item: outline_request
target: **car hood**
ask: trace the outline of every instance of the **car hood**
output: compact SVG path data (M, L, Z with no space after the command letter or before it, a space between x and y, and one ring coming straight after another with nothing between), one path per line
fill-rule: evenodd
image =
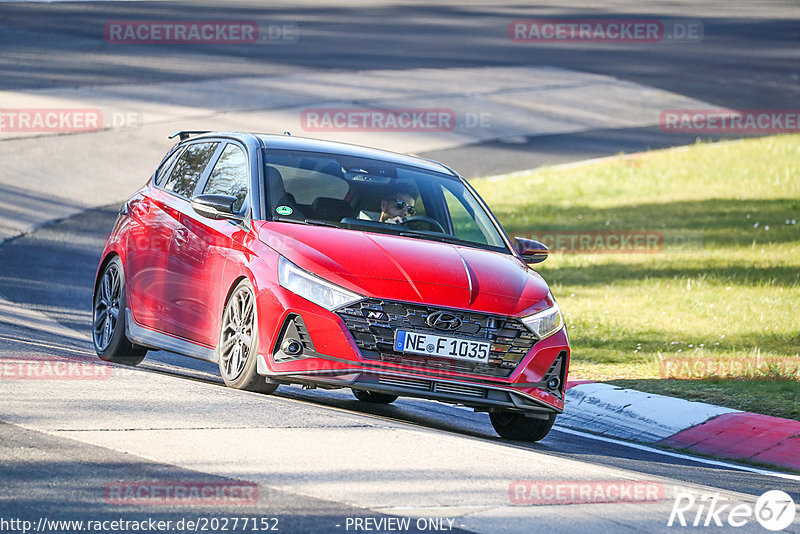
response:
M376 233L279 222L261 222L256 229L260 240L300 267L330 281L368 297L466 309L504 315L522 315L535 312L550 305L548 287L541 277L512 255L427 240Z

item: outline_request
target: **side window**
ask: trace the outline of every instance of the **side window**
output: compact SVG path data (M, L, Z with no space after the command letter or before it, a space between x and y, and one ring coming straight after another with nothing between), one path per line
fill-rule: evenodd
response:
M460 239L473 242L486 244L487 240L475 219L471 216L466 207L451 191L443 188L444 197L450 216L455 236Z
M241 211L247 198L249 177L249 169L247 157L243 150L237 145L230 143L224 149L215 166L204 189L202 194L222 194L236 197L237 201L234 205L234 209L237 213Z
M173 165L182 152L182 148L174 151L171 156L159 167L158 172L155 178L155 184L159 186L163 186L164 182L167 177L170 170Z
M198 143L189 145L184 151L176 163L171 174L162 187L168 190L185 197L191 197L199 179L203 173L204 169L215 152L218 143L214 142L208 143Z

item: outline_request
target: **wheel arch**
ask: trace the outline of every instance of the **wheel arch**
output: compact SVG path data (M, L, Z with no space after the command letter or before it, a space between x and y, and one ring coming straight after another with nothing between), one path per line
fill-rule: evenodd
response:
M99 264L96 273L93 288L93 294L97 291L98 285L100 281L102 274L109 263L115 259L115 258L119 258L122 265L123 272L123 276L125 276L125 266L121 256L118 252L114 250L108 251ZM127 283L126 285L126 292L127 290Z
M228 304L236 288L245 280L249 283L255 299L255 308L257 323L259 327L259 354L265 354L267 351L266 347L272 342L279 326L276 322L275 328L261 328L265 317L272 317L271 308L264 308L265 298L269 299L272 287L278 285L277 278L277 253L273 262L257 256L246 261L233 262L226 266L225 280L229 280L220 289L218 299L218 308L219 312L216 316L216 329L218 333L222 327L222 318L225 308ZM219 339L215 343L215 350L219 346Z
M244 274L240 274L240 275L236 277L230 285L228 289L222 304L223 311L226 305L227 306L234 291L240 284L244 280L248 280L255 293L255 288L252 281L250 277Z

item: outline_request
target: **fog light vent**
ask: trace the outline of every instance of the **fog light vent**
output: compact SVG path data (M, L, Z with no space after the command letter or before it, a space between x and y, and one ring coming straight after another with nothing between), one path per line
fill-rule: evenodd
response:
M563 399L563 390L566 367L566 351L561 351L556 357L542 379L546 386L549 393L559 399Z

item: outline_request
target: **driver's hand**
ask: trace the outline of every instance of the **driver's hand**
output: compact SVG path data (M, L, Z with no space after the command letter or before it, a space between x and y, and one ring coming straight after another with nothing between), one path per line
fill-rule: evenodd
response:
M384 222L386 223L393 224L401 224L405 221L402 217L398 216L388 219L387 218Z

